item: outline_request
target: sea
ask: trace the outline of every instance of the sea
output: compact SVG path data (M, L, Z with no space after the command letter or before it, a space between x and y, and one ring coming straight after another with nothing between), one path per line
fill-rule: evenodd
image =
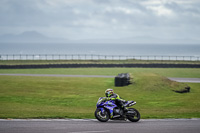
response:
M122 56L191 56L199 58L200 56L200 44L147 44L103 44L99 43L95 44L89 43L90 44L82 43L84 44L78 43L0 43L0 51L1 59L3 56L18 55L70 55L100 55L105 56L103 55L117 56L121 55Z

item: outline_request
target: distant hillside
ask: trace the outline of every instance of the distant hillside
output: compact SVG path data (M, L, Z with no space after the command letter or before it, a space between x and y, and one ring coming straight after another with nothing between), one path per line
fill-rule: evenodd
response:
M36 42L34 43L39 42L66 42L66 40L65 39L51 38L48 37L38 32L34 31L26 31L22 33L17 35L13 34L5 34L0 36L0 42L6 42L10 43L9 42L15 43L30 42L28 43L32 42Z
M54 38L48 37L36 31L26 31L24 32L16 35L14 34L5 34L0 36L0 43L4 42L9 43L50 43L89 43L93 44L98 43L107 43L114 44L118 43L125 44L123 43L129 44L127 43L136 44L199 44L200 40L196 40L191 38L175 38L177 39L169 38L163 38L148 36L142 36L122 38L116 38L112 39L110 38L106 38L94 39L96 38L85 39L69 40L61 38Z

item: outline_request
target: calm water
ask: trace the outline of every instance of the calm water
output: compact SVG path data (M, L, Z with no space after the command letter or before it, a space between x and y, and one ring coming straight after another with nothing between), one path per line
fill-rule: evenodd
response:
M200 56L200 45L154 45L146 44L141 45L137 44L62 44L54 44L56 43L49 44L29 43L18 44L10 43L0 43L0 55L5 54L87 54L108 55L153 55L174 56Z

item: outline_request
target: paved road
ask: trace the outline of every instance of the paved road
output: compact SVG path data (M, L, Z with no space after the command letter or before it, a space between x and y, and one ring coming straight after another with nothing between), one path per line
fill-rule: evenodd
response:
M0 75L13 76L40 76L55 77L91 77L106 78L113 78L116 76L112 76L98 75L65 75L49 74L0 74ZM200 83L200 78L173 78L169 77L169 79L174 81L181 82L185 82L196 83Z
M181 82L194 83L200 83L200 78L170 78L169 76L169 79L174 81Z
M155 120L149 119L151 120L141 120L137 123L133 123L128 121L109 121L106 123L99 122L96 120L90 119L92 120L65 120L59 119L61 120L0 120L0 133L199 133L200 131L200 119L166 119L162 120L162 119Z

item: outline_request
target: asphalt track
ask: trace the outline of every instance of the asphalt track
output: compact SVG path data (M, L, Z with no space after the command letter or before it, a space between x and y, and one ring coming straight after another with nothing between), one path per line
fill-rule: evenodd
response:
M0 133L199 133L200 131L200 119L149 119L145 120L143 119L138 122L135 123L127 121L109 121L105 123L100 122L94 119L85 120L73 119L52 119L46 120L42 119L22 120L17 119L11 120L6 120L0 119Z
M115 76L97 75L66 75L50 74L0 74L0 75L9 76L35 76L46 77L44 76L49 77L88 77L103 78L114 78ZM174 78L168 77L168 79L179 82L183 82L194 83L200 83L200 78Z
M168 79L179 82L183 82L192 83L200 83L200 78L172 78L168 77Z

